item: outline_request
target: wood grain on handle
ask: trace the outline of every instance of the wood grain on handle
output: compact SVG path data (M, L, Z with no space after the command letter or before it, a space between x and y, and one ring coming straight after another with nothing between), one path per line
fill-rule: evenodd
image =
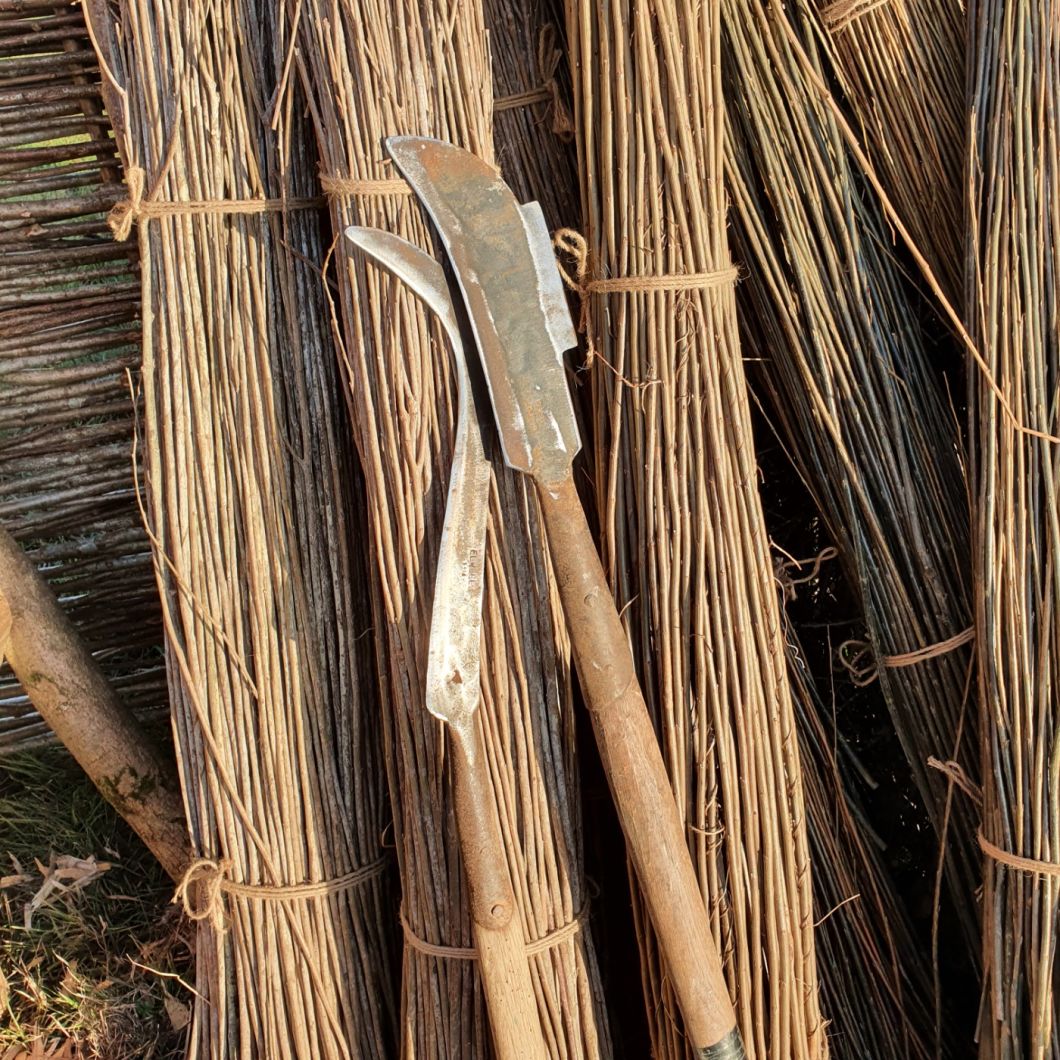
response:
M692 1045L708 1057L739 1057L743 1052L720 961L686 843L685 833L656 737L638 681L630 649L571 476L557 483L537 483L544 523L583 695L592 717L595 734L627 844Z
M457 821L462 856L469 887L473 933L497 1060L547 1060L548 1056L543 1037L522 926L510 878L493 792L489 785L487 761L481 733L473 717L450 728Z

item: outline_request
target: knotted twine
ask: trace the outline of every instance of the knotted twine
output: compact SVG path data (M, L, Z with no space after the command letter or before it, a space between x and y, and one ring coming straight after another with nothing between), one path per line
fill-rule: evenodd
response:
M421 938L414 932L401 909L399 916L406 943L412 949L422 954L441 959L464 960L478 960L478 950L473 947L458 947L435 944ZM576 936L582 929L588 910L587 904L572 920L539 938L525 944L525 952L528 957L547 951Z
M280 199L258 198L222 200L192 200L164 201L145 199L146 173L142 167L130 166L126 172L127 198L117 203L108 213L107 223L119 243L127 240L135 223L153 218L216 215L252 215L318 208L323 204L319 198L290 198Z
M573 139L575 129L573 119L562 95L556 75L563 52L556 46L555 29L552 25L545 25L539 34L537 61L541 84L536 88L495 99L492 110L497 113L541 103L551 104L552 132L565 143Z
M578 330L587 335L588 349L584 369L589 369L597 355L589 327L590 299L593 294L631 293L715 289L734 284L740 278L737 266L730 266L722 269L688 273L638 276L595 278L590 277L588 242L581 233L571 228L561 228L554 233L553 245L557 253L557 266L565 286L580 297L580 306ZM633 382L618 376L627 386L642 387L654 384L655 379ZM565 269L558 254L569 256L574 266L573 275Z
M837 655L840 662L848 672L853 683L859 687L864 687L874 682L879 675L878 667L874 661L863 662L871 657L872 646L866 641L855 639L848 639L838 646ZM880 662L886 668L904 668L937 658L975 640L975 627L971 626L954 636L930 645L904 653L883 656Z
M585 237L574 229L562 228L553 235L553 246L568 256L574 261L575 271L573 277L559 263L559 270L566 286L583 297L596 293L628 293L719 288L735 283L739 276L738 268L732 265L723 269L689 273L603 278L589 278L589 254Z
M172 902L181 905L185 914L190 920L198 922L208 921L217 933L223 933L225 926L223 895L229 895L255 901L279 901L286 902L327 897L352 888L376 878L385 870L388 860L384 855L368 865L331 880L284 885L245 884L232 880L228 876L232 869L232 861L207 858L196 858L187 868L176 889ZM195 897L193 901L192 890L197 892Z

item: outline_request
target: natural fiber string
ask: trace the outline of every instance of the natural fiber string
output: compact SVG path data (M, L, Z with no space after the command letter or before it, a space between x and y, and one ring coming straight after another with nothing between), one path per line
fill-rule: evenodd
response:
M583 369L587 371L598 358L621 382L632 389L640 389L657 384L657 379L629 380L597 352L589 327L590 295L595 294L652 292L719 288L736 282L740 271L734 266L720 270L692 273L634 277L590 278L587 242L580 232L570 228L561 228L553 234L553 245L557 253L557 268L565 285L580 298L578 331L587 335L587 354ZM573 260L574 272L573 277L562 264L559 254L564 254Z
M320 179L323 190L329 196L410 196L413 190L403 178L370 179L360 179L322 175Z
M739 279L739 269L733 265L723 269L690 273L604 278L588 278L588 248L585 238L573 228L558 229L552 238L555 249L568 255L574 262L575 270L573 278L559 262L559 270L566 286L583 297L596 293L630 293L718 288L733 284Z
M478 950L472 947L457 947L433 944L419 937L410 926L402 910L400 914L400 921L406 942L412 950L425 955L442 959L463 960L478 960ZM527 956L532 956L556 947L579 933L583 926L588 909L587 904L572 920L551 932L534 941L526 943L525 950Z
M920 664L951 652L975 640L975 627L972 626L945 640L905 653L883 656L879 663L886 668L897 669ZM840 662L849 673L853 682L860 687L870 684L878 677L878 668L875 663L865 664L861 661L871 655L871 646L866 640L848 639L838 646L837 653Z
M971 626L956 635L932 645L906 653L883 656L883 665L890 668L900 668L914 665L948 653L975 640L975 627Z
M210 921L216 929L223 930L224 916L222 896L226 894L255 901L291 901L321 898L342 892L378 877L386 868L389 859L384 856L369 864L332 880L286 885L254 885L242 883L225 878L232 868L231 861L219 861L208 858L198 858L189 865L178 885L172 901L181 905L186 916L193 921ZM202 902L196 906L192 900L192 888L201 888Z
M796 587L813 581L818 577L822 563L835 559L838 555L838 549L834 546L827 546L817 556L804 560L796 560L792 558L788 558L776 565L775 570L776 579L782 591L784 599L789 602L794 601L797 597ZM809 573L798 577L793 577L790 571L795 570L800 570L808 563L812 563L812 568Z
M128 197L114 205L108 214L107 223L119 243L128 239L134 223L153 218L185 216L222 215L250 215L318 208L323 204L319 199L311 198L274 199L263 198L222 200L193 200L171 201L143 200L147 174L140 166L130 166L126 175Z
M847 26L853 21L892 1L890 0L837 0L820 10L820 16L825 26L832 32L837 32Z
M873 683L878 677L878 667L873 659L871 646L867 641L851 638L841 643L836 650L836 655L841 665L846 669L852 683L858 687L865 687Z
M1013 869L1033 874L1047 875L1060 878L1060 863L1029 858L1014 854L1004 850L988 840L980 829L977 834L979 845L983 852L994 861Z
M494 112L503 112L538 103L548 103L553 97L553 88L547 83L529 90L499 98L494 103Z
M555 44L555 28L550 24L541 29L538 42L538 67L542 83L535 88L499 98L493 104L494 114L540 103L550 103L552 114L552 132L559 137L568 140L572 138L574 133L573 119L563 99L556 74L563 53Z
M952 759L943 761L932 755L927 758L927 765L940 773L959 788L979 806L982 802L982 796L981 789L970 779L962 766Z

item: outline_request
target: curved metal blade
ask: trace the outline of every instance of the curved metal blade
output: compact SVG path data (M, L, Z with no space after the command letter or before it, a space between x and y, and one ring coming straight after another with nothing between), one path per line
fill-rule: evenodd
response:
M345 230L348 238L386 269L405 282L441 320L452 348L458 386L458 417L450 483L436 571L426 683L426 707L431 714L457 728L469 723L479 703L480 640L486 530L490 487L490 466L485 456L459 326L442 266L420 249L397 236L375 229L352 227Z
M506 463L546 483L564 478L581 444L563 364L563 352L576 345L576 337L544 218L536 202L521 207L504 181L479 157L441 141L415 137L391 137L385 142L390 155L431 216L445 246L460 285L484 369Z

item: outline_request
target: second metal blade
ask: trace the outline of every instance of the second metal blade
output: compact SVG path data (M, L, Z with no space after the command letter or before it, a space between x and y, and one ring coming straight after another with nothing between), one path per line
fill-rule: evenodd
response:
M431 714L457 728L470 724L480 698L480 645L486 533L490 487L490 465L486 458L460 331L442 266L427 254L401 238L379 230L351 227L345 232L350 240L409 286L440 319L452 347L458 387L458 415L450 483L436 572L427 670L426 705Z

